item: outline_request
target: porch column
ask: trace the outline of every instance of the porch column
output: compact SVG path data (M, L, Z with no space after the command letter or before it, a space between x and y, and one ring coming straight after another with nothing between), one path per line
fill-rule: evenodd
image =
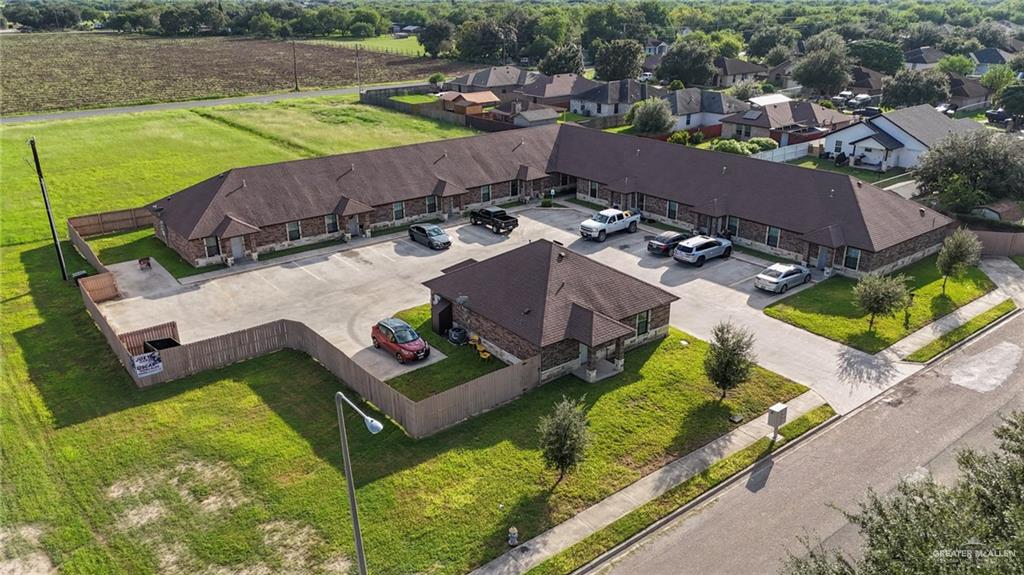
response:
M587 382L592 383L597 380L597 361L594 348L587 346L587 358L585 371Z
M371 217L369 213L365 213L363 214L359 214L358 217L362 228L363 236L367 238L371 237L371 232L370 227L371 221Z
M613 364L615 365L616 369L620 371L624 369L624 338L619 338L615 340L613 355Z

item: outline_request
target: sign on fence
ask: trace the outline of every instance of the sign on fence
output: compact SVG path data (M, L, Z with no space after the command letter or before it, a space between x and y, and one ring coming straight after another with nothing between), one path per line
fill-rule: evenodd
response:
M153 351L133 356L133 362L136 375L141 378L157 374L163 371L163 365L159 351Z

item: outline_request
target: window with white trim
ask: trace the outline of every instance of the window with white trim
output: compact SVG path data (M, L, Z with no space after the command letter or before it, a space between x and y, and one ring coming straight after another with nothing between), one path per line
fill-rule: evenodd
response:
M492 198L492 186L488 184L488 185L481 186L480 190L481 196L481 202L490 202Z
M336 233L339 231L338 218L336 214L329 214L325 216L325 227L326 233Z
M674 201L668 201L667 208L667 214L666 214L668 218L673 220L678 218L678 203Z
M691 126L692 114L686 114L685 119L685 125L687 126Z
M844 255L843 266L848 269L854 270L858 270L861 256L861 250L850 246L846 246Z
M843 142L840 140L836 140L834 146L834 153L837 154L841 153L842 151Z
M740 222L738 217L734 216L728 216L726 219L726 228L730 233L734 235L738 235L739 226Z
M393 220L402 220L405 216L404 201L400 201L393 204Z
M595 181L589 181L589 193L590 197L596 198L598 195L599 183Z
M649 332L650 314L650 310L647 310L636 315L636 322L635 324L636 336L640 336Z
M301 239L301 227L299 221L291 222L286 224L286 229L287 237L288 241L295 241Z
M778 247L780 242L781 231L778 227L768 226L766 233L766 238L765 242L768 246L773 247Z
M220 251L219 240L217 237L205 237L204 240L204 246L206 257L211 257L215 256L220 255Z
M437 197L435 196L431 195L426 197L426 213L434 213L438 211Z

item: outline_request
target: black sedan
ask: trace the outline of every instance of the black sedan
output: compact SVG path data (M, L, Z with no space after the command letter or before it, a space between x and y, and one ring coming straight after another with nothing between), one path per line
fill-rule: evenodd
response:
M665 231L648 241L647 248L648 252L659 255L670 256L678 244L687 239L690 235L683 232Z
M408 231L410 240L420 243L432 249L448 249L451 245L451 240L444 230L438 226L433 224L417 224L410 227Z

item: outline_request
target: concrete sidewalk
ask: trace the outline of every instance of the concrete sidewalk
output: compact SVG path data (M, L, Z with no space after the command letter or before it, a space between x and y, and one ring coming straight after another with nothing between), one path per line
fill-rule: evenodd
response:
M1009 298L1007 293L998 288L985 295L926 325L895 343L879 354L894 361L902 359L935 340L957 328Z
M710 465L751 445L763 437L771 436L772 428L767 425L767 413L741 426L698 449L670 463L583 511L574 517L523 543L475 570L469 575L517 575L525 572L671 489L707 469ZM811 390L788 402L788 421L792 420L825 403L819 395Z
M981 260L980 267L1001 290L1013 297L1018 306L1024 307L1024 270L1013 261L1006 257L986 257Z

